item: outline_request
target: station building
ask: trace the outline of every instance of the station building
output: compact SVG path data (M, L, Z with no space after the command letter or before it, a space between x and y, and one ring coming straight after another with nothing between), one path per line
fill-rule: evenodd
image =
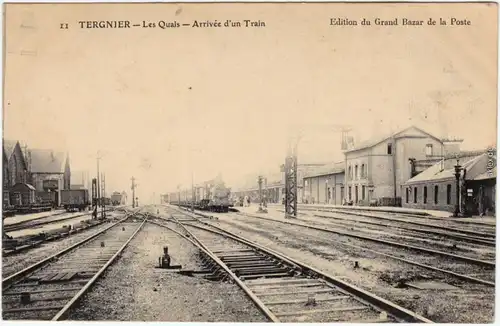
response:
M285 178L284 167L281 165L281 171L264 174L262 175L268 183L263 183L262 188L268 203L282 203L285 195ZM246 176L246 180L239 185L233 188L231 192L233 196L238 198L248 196L252 202L259 202L259 197L258 174L251 174ZM298 201L304 203L306 198L304 184L304 178L319 169L325 167L325 163L305 163L297 165L297 191Z
M454 212L457 201L456 196L458 190L460 201L463 194L467 194L465 201L468 212L475 215L479 215L479 202L481 195L483 199L484 212L487 210L494 214L495 210L496 166L496 154L485 152L479 155L472 153L464 153L455 158L450 158L442 160L407 181L403 187L404 195L402 207L411 208L437 210ZM465 180L459 182L458 189L455 174L455 166L458 164L461 168L465 170Z
M346 190L345 197L347 201L352 201L354 205L365 204L376 202L378 206L401 206L402 185L411 178L411 167L408 163L410 159L420 160L444 153L445 149L443 141L429 133L414 126L411 126L394 133L363 143L344 151L345 159L345 183Z
M343 202L345 194L345 173L344 162L337 162L339 163L328 164L313 171L306 175L303 180L304 195L303 200L304 203L313 204L326 204L341 205Z

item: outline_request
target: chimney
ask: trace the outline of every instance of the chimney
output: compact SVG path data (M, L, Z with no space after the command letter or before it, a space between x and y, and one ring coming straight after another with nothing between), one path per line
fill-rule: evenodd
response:
M412 178L417 175L416 170L416 159L414 158L409 158L409 160L411 168L411 178Z
M443 145L443 153L445 157L449 157L458 155L461 151L461 144L463 141L463 139L447 138L446 139L442 139Z

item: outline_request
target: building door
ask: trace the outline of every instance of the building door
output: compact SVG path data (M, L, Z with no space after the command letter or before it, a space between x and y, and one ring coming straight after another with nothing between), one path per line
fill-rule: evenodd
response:
M340 196L341 202L341 204L344 199L344 186L341 186L341 192Z
M332 199L333 199L332 201L334 205L338 204L336 202L336 198L335 187L332 187Z
M354 204L356 204L358 201L358 187L356 184L355 189L355 195L354 193L355 200Z

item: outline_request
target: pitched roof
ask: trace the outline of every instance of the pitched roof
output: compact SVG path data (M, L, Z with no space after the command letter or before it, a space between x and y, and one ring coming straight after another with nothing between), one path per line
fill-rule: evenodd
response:
M492 170L488 171L485 172L473 178L473 180L477 181L489 179L496 179L497 173L497 169L495 166Z
M338 162L326 164L311 171L305 174L304 178L308 178L326 175L336 174L345 172L345 163L343 160L342 162Z
M54 152L51 150L34 149L30 150L31 158L31 173L64 173L67 156L64 152Z
M371 139L364 142L359 143L358 145L353 148L345 150L344 152L351 152L368 148L372 147L390 138L395 137L399 134L411 129L415 129L430 136L431 137L441 142L441 140L435 136L415 126L408 126L410 127L403 128L396 132L393 132L387 133L382 136Z
M442 162L437 163L407 181L406 184L410 184L429 181L433 181L454 178L455 171L454 167L457 163L457 159L447 159ZM487 154L477 155L479 156L460 157L458 161L462 168L466 169L468 171L466 177L467 180L474 179L484 173L486 168L485 160L487 160ZM481 162L482 169L477 170L478 162Z
M6 155L7 159L11 159L10 158L14 151L16 146L18 143L18 141L9 140L3 139L3 149Z

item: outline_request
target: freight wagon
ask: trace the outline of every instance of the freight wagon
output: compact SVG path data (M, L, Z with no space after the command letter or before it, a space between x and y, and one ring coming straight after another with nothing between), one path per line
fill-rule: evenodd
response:
M86 209L90 205L89 194L87 189L80 189L76 190L61 190L61 201L62 205L67 211L71 211L75 210L82 211Z
M168 194L168 199L170 204L186 207L193 207L196 209L218 212L229 212L229 207L233 206L230 196L231 192L229 187L228 189L220 179L216 181L207 182L203 185L194 187L194 189L181 190Z

